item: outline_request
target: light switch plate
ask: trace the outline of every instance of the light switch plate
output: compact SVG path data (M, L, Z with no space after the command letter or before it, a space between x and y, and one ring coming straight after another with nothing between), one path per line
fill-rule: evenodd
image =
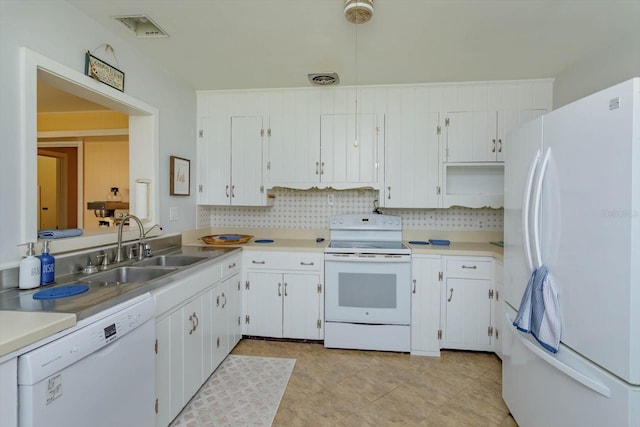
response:
M169 212L169 220L172 221L177 221L179 218L179 211L178 207L170 207Z

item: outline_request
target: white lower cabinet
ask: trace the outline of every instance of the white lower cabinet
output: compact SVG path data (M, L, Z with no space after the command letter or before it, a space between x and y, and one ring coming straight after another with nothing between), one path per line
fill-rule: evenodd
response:
M18 411L17 358L13 357L0 363L0 427L17 427L18 423L17 415Z
M503 302L504 278L503 280L504 265L502 260L495 260L495 289L492 314L494 345L494 352L502 359L503 354L502 347L502 337L501 335L504 329L503 327L504 311Z
M244 260L246 267L246 277L243 291L245 319L243 329L244 334L252 336L322 340L324 335L322 327L323 323L324 298L323 293L323 254L313 253L267 252L246 252Z
M441 283L439 279L442 269L441 257L429 255L413 255L412 260L412 285L411 326L411 355L440 356L440 343L439 339L440 319Z
M227 355L240 338L237 325L241 302L238 295L241 255L239 254L199 269L190 276L178 280L153 292L157 310L156 325L156 426L167 426L178 414ZM235 263L231 270L226 267Z
M493 351L492 303L494 295L493 283L495 270L493 258L483 257L471 257L443 256L444 272L441 305L441 323L442 331L441 348L487 351Z

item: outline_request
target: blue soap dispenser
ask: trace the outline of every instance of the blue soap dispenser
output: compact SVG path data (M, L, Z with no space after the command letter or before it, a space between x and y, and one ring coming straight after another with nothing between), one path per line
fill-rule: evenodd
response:
M40 257L41 269L40 284L45 285L52 284L55 280L55 259L49 252L49 245L50 241L46 240L43 243L42 255L41 253Z

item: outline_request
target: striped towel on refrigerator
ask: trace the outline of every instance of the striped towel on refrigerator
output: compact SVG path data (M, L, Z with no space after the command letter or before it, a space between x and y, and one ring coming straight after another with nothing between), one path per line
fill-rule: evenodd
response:
M544 349L554 353L558 352L561 335L561 318L557 293L548 275L548 270L544 265L533 272L530 278L526 289L523 295L518 313L513 323L513 325L521 331L532 334Z

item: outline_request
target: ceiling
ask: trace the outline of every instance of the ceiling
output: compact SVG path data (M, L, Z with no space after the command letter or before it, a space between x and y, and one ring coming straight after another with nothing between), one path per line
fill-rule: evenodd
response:
M585 55L613 44L622 37L639 34L640 0L375 0L374 16L369 23L357 25L349 23L343 15L344 0L105 0L99 1L69 0L70 3L132 45L146 57L196 90L216 89L308 87L307 73L337 71L341 85L391 84L523 79L554 77ZM166 38L139 38L111 17L146 14L170 35ZM114 46L116 58L119 39L105 41ZM108 62L111 53L96 52ZM120 62L119 67L126 73L128 64Z

